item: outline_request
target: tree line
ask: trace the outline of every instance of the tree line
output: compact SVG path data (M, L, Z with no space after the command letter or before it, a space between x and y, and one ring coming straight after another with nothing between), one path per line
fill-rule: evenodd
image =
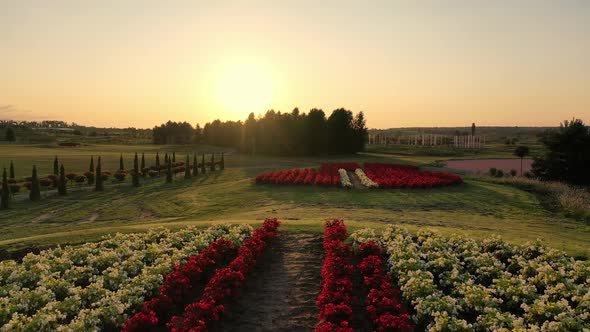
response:
M363 150L367 140L367 133L366 122L363 111L355 114L349 110L342 108L336 109L327 117L323 110L314 108L307 113L301 113L297 107L289 113L271 110L267 111L263 116L256 117L252 112L245 121L224 121L216 120L207 124L202 128L198 125L194 127L186 122L169 122L153 128L153 140L155 144L177 144L204 143L219 146L236 148L245 153L259 153L275 155L306 155L355 153Z

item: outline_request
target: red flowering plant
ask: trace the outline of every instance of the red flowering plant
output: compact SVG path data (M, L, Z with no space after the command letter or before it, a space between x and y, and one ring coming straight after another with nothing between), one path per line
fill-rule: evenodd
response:
M394 287L392 277L385 272L385 263L381 256L381 247L372 241L362 243L359 247L358 254L361 260L357 267L363 279L363 284L366 286L367 296L365 300L366 310L373 325L375 331L383 332L396 331L413 331L413 327L409 324L409 318L408 314L403 312L400 300L400 291Z
M239 249L237 257L225 268L218 269L206 285L205 290L199 301L188 305L181 316L174 316L166 326L174 332L184 332L209 331L212 326L227 312L227 304L238 295L246 280L246 276L254 266L261 255L268 247L270 243L278 234L278 229L280 222L275 218L265 220L262 226L253 232L251 237L244 241L244 246Z
M330 221L326 221L324 233L324 241L323 245L325 253L325 257L321 273L322 277L322 287L316 302L319 311L318 320L318 324L315 329L316 332L333 331L352 332L353 330L351 322L353 318L352 301L352 276L354 267L352 264L352 246L343 242L347 238L348 234L343 220L335 219Z
M381 163L365 163L365 167L364 171L367 177L377 184L382 188L427 188L459 184L463 182L460 176L450 173L440 172L420 171L416 166L410 165L391 164Z

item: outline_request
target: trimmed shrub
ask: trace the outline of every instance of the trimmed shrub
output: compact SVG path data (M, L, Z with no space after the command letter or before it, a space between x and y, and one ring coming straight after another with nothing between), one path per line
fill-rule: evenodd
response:
M29 197L31 201L38 201L41 199L40 186L39 179L37 173L36 165L33 166L33 167L31 179L31 185L30 190Z
M67 179L66 181L65 169L62 163L60 170L60 175L58 183L58 192L60 196L64 196L67 195L67 190L66 185Z

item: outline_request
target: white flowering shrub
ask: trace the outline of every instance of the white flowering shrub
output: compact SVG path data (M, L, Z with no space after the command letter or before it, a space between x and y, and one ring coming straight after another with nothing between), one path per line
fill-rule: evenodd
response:
M391 274L398 283L405 301L411 304L415 323L429 331L588 331L590 327L590 262L575 260L561 251L544 247L539 242L516 245L508 244L497 237L492 237L479 241L459 236L444 237L431 232L423 231L413 234L403 228L390 226L384 230L379 241L387 251ZM351 235L355 243L373 239L375 233L371 230L362 230Z
M341 183L341 185L343 188L350 189L353 187L352 183L348 175L346 170L341 168L338 171Z
M145 300L157 295L166 275L170 272L175 264L181 264L219 238L228 238L241 247L244 238L249 237L253 229L248 225L217 225L202 231L192 227L176 231L160 228L137 234L117 234L96 243L89 243L76 247L60 247L25 256L21 264L11 260L0 261L0 331L86 331L119 330L129 316L141 308Z
M363 185L368 188L378 188L378 184L369 178L361 168L357 168L355 171L355 173L359 179L362 185Z

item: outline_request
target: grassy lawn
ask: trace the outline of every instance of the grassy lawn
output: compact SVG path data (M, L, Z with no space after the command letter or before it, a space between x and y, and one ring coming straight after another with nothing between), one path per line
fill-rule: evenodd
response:
M571 254L582 257L589 257L590 227L544 209L534 195L515 188L471 179L461 186L428 190L345 190L333 188L303 187L284 187L253 184L252 177L266 170L319 165L323 161L343 160L360 162L373 160L422 164L422 160L411 157L373 154L355 156L323 158L289 158L253 157L236 154L228 154L226 171L205 174L187 182L180 176L173 184L166 184L163 177L153 181L148 180L141 188L132 188L128 182L111 186L101 193L86 190L70 189L70 195L62 198L51 195L39 202L33 203L25 199L15 202L10 210L0 212L0 250L7 252L66 243L78 243L95 240L108 233L142 231L152 227L163 226L177 228L189 225L205 226L216 222L258 223L266 217L276 216L285 221L285 230L298 231L304 230L321 231L323 221L328 218L344 218L352 230L365 226L383 227L389 224L403 225L413 230L425 228L437 230L444 233L459 233L480 238L493 234L499 234L509 241L516 243L542 238L547 245L565 250ZM18 149L0 147L4 161L7 155L25 165L37 160L49 166L55 152L67 163L86 169L87 162L75 161L90 154L102 154L114 169L118 164L118 153L131 153L135 151L172 151L173 147L145 146L97 146L65 151L37 146Z

